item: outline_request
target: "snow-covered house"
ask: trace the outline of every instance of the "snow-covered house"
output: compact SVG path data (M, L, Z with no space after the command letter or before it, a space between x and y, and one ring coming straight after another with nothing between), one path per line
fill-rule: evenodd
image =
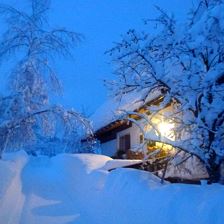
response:
M92 115L91 120L93 121L93 125L96 138L100 141L101 145L102 154L113 157L121 157L122 155L127 158L141 158L142 155L138 154L140 144L144 141L142 132L139 126L135 123L129 120L125 119L125 117L128 111L135 111L139 113L145 111L145 107L151 105L157 104L161 101L162 97L161 91L156 91L149 95L148 95L148 89L144 89L141 91L132 92L122 96L123 97L112 98L107 101ZM158 115L154 119L154 123L162 122ZM164 110L169 110L173 109L171 104ZM137 119L139 123L144 122L140 119L136 117L133 119ZM145 124L145 128L147 128L147 124Z
M101 143L101 150L102 154L112 157L118 158L137 159L143 159L142 149L148 151L158 149L162 150L159 155L161 157L176 153L175 149L169 145L165 145L161 143L153 141L150 141L141 148L141 144L145 141L140 127L144 127L152 135L156 134L147 122L145 123L144 119L139 119L139 117L133 117L137 122L131 122L130 119L125 119L128 115L127 111L134 111L141 114L141 113L146 112L146 107L157 105L163 101L163 94L158 90L148 95L148 89L144 89L141 91L129 93L120 97L111 98L102 105L91 117L93 125L95 136ZM168 168L166 175L166 177L175 177L187 179L199 179L207 177L207 173L205 168L201 162L194 155L183 164L177 167L173 166ZM153 121L160 130L161 134L166 137L170 138L169 133L169 129L172 129L172 124L167 124L163 122L163 114L166 113L172 112L173 105L171 102L167 107L154 117ZM188 157L183 152L179 157Z

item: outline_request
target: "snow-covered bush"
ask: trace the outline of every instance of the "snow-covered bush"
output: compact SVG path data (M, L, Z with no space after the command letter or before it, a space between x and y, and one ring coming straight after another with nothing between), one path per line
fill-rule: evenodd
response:
M160 90L163 96L163 100L159 105L147 108L151 113L149 116L149 124L152 117L159 113L163 109L172 103L174 111L162 114L164 122L171 122L175 124L172 131L176 141L161 137L159 130L155 130L156 134L154 138L150 136L151 140L159 141L170 144L183 150L192 153L201 159L206 165L212 181L217 181L220 177L219 169L224 157L224 12L224 0L201 0L198 4L190 13L190 19L184 24L180 24L171 16L157 7L160 16L154 20L147 20L146 25L152 22L156 24L156 28L154 32L148 32L147 29L143 32L138 32L134 30L129 30L121 42L108 52L112 55L115 66L115 70L118 79L110 85L115 94L125 94L131 91L141 90L147 88L149 89L148 94L152 93L155 89ZM147 132L144 138L149 139Z

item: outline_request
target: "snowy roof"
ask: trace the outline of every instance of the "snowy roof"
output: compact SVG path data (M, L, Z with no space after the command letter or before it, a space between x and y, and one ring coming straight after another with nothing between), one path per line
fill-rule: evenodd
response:
M128 93L125 94L121 97L110 97L103 105L99 107L96 111L90 118L92 122L94 131L96 131L100 129L117 120L119 119L117 118L126 112L124 111L132 111L136 110L145 105L145 103L149 102L157 98L162 94L159 90L156 90L148 95L150 89L146 88L140 91L135 91Z

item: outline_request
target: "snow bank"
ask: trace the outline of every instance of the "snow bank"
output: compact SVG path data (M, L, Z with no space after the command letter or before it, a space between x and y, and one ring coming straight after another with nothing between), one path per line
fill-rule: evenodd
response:
M22 192L21 173L26 164L28 160L28 155L23 151L19 151L21 152L3 154L3 160L0 160L0 223L19 223L22 210L24 201L24 196Z
M76 154L72 155L68 154L61 154L51 159L51 169L57 170L62 179L66 183L66 187L68 191L74 189L81 195L86 198L86 191L93 189L101 189L104 183L105 173L101 168L105 166L108 161L112 160L112 158L102 155L92 154Z
M152 223L161 224L171 223L182 224L222 224L224 219L223 211L224 207L223 197L224 189L222 185L207 185L203 186L199 185L171 184L167 184L161 185L158 178L147 172L130 169L125 169L121 168L113 171L108 174L104 188L98 200L104 200L104 203L100 205L96 212L94 223L121 224L148 224Z
M112 160L113 159L107 156L95 154L86 154L82 153L84 154L60 154L55 157L54 157L50 160L57 166L63 167L68 169L71 170L77 171L80 170L89 173L94 170L99 169L105 165L106 163L107 162Z
M53 158L43 157L34 157L28 158L23 152L9 158L4 157L4 161L0 161L1 182L0 187L1 196L0 209L0 223L18 224L16 223L29 224L41 223L54 224L77 223L85 224L89 223L94 224L148 224L152 223L161 224L168 223L185 224L222 224L224 219L224 199L223 201L224 190L223 186L218 184L209 185L161 184L160 179L148 172L138 170L129 168L118 168L108 173L107 168L118 166L122 163L105 156L86 154L80 154L74 155L62 154Z

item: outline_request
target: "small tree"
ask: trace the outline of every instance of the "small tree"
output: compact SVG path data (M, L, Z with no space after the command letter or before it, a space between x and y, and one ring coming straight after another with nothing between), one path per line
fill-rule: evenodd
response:
M170 16L158 7L160 15L157 19L145 21L147 24L152 21L156 23L157 27L156 33L138 32L134 30L130 30L120 43L119 43L109 52L113 57L115 64L115 70L118 77L118 81L113 83L112 87L116 94L123 94L132 91L148 89L148 95L156 90L160 90L164 98L162 102L157 106L147 108L151 113L148 118L148 122L172 101L174 106L173 113L163 114L164 121L175 123L173 130L177 140L173 141L166 138L161 139L159 130L155 128L156 136L150 136L151 140L159 141L170 144L185 151L193 154L200 158L206 165L211 181L216 182L220 179L220 166L223 161L224 155L224 109L223 105L224 99L224 16L224 2L221 0L201 0L196 8L191 11L191 18L185 25L177 23L174 18ZM144 138L149 139L147 132Z
M71 51L75 44L81 40L81 35L63 28L55 29L50 30L47 21L47 15L50 5L49 1L43 0L31 0L31 13L22 12L10 6L1 4L0 7L0 13L6 20L7 28L0 42L0 60L17 55L20 59L10 73L9 85L10 89L10 97L1 98L1 139L2 147L0 153L6 148L21 148L32 145L42 138L54 138L56 131L65 143L71 146L78 135L77 131L80 126L80 122L84 125L84 129L91 135L91 128L89 122L79 114L74 111L67 111L61 107L55 106L50 106L49 99L50 92L61 92L61 86L56 74L51 64L56 56L62 56L64 57L71 56Z

